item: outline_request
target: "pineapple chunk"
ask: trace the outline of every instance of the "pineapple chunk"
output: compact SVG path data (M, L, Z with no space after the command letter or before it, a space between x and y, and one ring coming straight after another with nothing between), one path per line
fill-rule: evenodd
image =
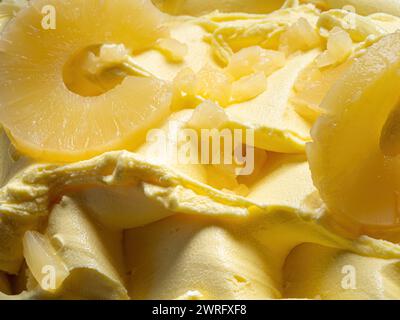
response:
M379 226L398 225L400 221L399 195L400 191L400 161L397 153L398 121L398 107L400 99L400 34L396 33L384 37L368 49L364 55L357 59L328 93L322 104L322 108L326 110L326 114L319 118L312 131L313 143L309 145L307 152L314 182L322 198L334 216L346 217L360 223Z
M198 130L203 129L208 129L219 128L228 122L228 118L223 108L210 101L204 101L195 109L191 118L188 122L188 126Z
M176 40L171 38L162 38L157 41L157 45L156 48L157 48L172 62L182 62L187 54L188 53L188 49L187 45Z
M100 73L106 68L111 65L120 64L127 60L127 58L130 54L126 47L122 44L114 45L107 44L101 46L99 52L99 56L95 55L91 50L88 54L86 63L84 66L88 72L95 75Z
M310 103L297 97L290 99L294 106L295 111L303 118L311 123L314 123L317 119L317 118L323 114L323 110L318 106L316 104Z
M201 101L197 94L199 90L198 87L198 78L194 71L191 68L187 67L180 70L173 80L173 108L176 109L186 108L193 107L199 104Z
M349 57L352 52L353 43L351 37L347 32L342 29L338 27L334 27L330 32L328 39L327 46L327 50L319 56L316 60L317 65L321 68L342 62Z
M175 109L196 107L200 103L205 100L209 100L222 106L226 106L231 103L232 87L233 78L224 70L214 66L206 65L196 74L191 68L183 68L176 76L173 82L173 106Z
M210 100L214 101L218 103L222 106L227 106L230 102L232 90L232 80L230 76L222 70L216 67L209 65L207 65L201 69L198 74L198 93L203 97Z
M285 31L282 35L280 40L281 42L281 50L289 53L297 51L305 51L321 46L321 38L319 34L310 24L305 18L300 18Z
M232 84L232 99L236 102L240 102L244 101L249 100L256 97L265 91L267 87L267 78L263 72L257 72L257 73L244 77L238 80Z
M313 122L323 113L323 109L321 109L320 105L328 91L347 69L351 63L351 61L347 61L337 66L331 66L321 69L314 62L303 71L301 73L295 84L293 96L291 97L291 101L294 105L296 112L309 121Z
M174 88L179 94L187 96L191 96L194 97L197 93L198 90L197 85L197 76L191 68L187 67L179 71L175 78L173 82Z
M25 259L28 266L34 277L43 290L53 292L57 290L65 279L70 274L66 266L63 262L57 255L54 249L47 238L43 235L35 231L27 231L24 236L23 241L23 250Z
M204 66L196 75L191 68L184 68L178 73L173 82L173 105L175 109L193 107L205 100L209 100L221 106L225 107L234 102L239 102L251 99L265 91L267 82L266 76L284 65L285 59L284 54L274 51L262 49L258 47L253 47L240 51L238 55L233 57L230 65L224 69L209 65Z
M242 49L238 52L233 55L226 69L226 71L236 79L243 77L259 71L263 71L267 77L268 76L278 69L284 66L286 59L284 53L278 51L270 50L265 50L258 46L254 46Z
M163 25L166 20L165 15L156 9L149 0L121 0L117 2L110 0L72 0L68 1L46 0L34 0L6 25L0 40L0 120L19 151L39 160L64 162L82 160L110 150L132 148L144 140L146 131L164 119L170 112L171 93L168 84L156 79L127 76L110 88L94 96L79 93L79 86L72 92L63 78L67 69L76 67L74 63L76 55L84 54L95 45L122 45L132 51L143 50L154 45L158 38L165 37L167 31ZM42 18L41 9L51 4L57 11L56 30L45 30L42 26ZM108 59L116 59L115 51L103 46L101 54Z

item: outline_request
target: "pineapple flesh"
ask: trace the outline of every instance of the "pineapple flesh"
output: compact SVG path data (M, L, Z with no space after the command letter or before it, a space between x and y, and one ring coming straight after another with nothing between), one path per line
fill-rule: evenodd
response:
M398 225L400 221L400 149L398 144L399 130L398 126L400 93L400 33L394 33L383 38L368 49L365 54L356 60L327 94L322 104L325 114L319 118L312 131L313 142L308 149L308 156L314 182L330 211L338 217L346 217L365 225Z
M34 0L8 23L0 39L0 119L10 137L21 152L39 160L65 162L82 160L113 149L131 149L142 140L145 132L168 115L172 95L167 84L152 77L136 77L116 71L117 75L108 77L113 84L100 86L99 90L90 87L90 81L77 68L77 57L84 56L94 48L99 48L104 45L124 46L131 52L141 51L154 46L157 40L166 36L167 30L165 26L166 16L153 6L150 0L121 0L117 2L110 0L70 0L66 1L46 0ZM54 28L43 28L43 22L46 17L43 13L43 8L54 8L55 17ZM83 81L72 88L68 82L68 72L76 75Z

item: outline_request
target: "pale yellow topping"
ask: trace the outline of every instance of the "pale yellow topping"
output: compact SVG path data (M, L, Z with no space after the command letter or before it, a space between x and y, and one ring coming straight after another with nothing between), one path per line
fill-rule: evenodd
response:
M228 120L227 116L224 109L214 103L210 101L205 101L198 105L194 111L189 121L188 122L188 126L197 129L206 129L219 128L226 124Z
M251 47L243 48L232 56L226 69L227 72L232 75L235 79L239 79L245 76L251 75L256 72L264 72L265 76L269 76L278 69L285 65L285 54L279 51L262 49L261 47L257 46L253 46Z
M327 50L323 53L316 59L316 63L319 68L321 68L336 64L340 64L349 57L352 52L352 48L353 44L352 40L346 31L344 31L338 27L334 27L330 32L327 42Z
M188 50L188 49L187 45L178 41L174 39L168 38L162 38L164 39L159 39L156 44L156 48L158 48L161 52L165 53L166 56L170 61L175 62L182 62L187 54Z
M267 80L263 72L257 72L257 73L244 77L236 81L232 85L232 97L233 101L238 102L250 100L258 96L266 90L267 84Z

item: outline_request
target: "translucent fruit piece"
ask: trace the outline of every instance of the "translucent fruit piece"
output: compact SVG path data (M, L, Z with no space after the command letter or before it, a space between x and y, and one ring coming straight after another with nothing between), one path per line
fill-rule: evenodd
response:
M400 191L400 160L398 155L385 154L396 149L395 145L392 149L391 137L398 137L397 108L400 97L400 34L396 33L384 37L368 49L365 54L356 60L349 69L336 83L323 101L322 107L327 113L319 118L312 131L313 143L308 146L308 157L314 182L322 198L334 216L350 218L363 224L386 225L395 225L400 223L399 195Z
M318 67L316 63L312 63L303 71L301 73L294 86L294 92L291 101L294 104L296 112L309 121L314 122L323 112L320 105L328 91L330 90L333 85L350 65L352 61L348 61L336 66L330 66L322 69Z
M257 73L244 77L236 81L232 85L232 99L236 102L240 102L244 101L249 100L256 97L265 91L267 87L267 78L263 72L257 72Z
M222 106L228 105L230 101L232 90L232 80L227 73L220 69L211 65L207 65L201 69L197 75L198 79L198 93L205 98L217 102Z
M187 54L188 53L188 49L187 45L176 40L171 38L162 38L157 41L157 46L156 46L160 51L164 53L167 58L168 59L172 62L182 62Z
M113 149L124 149L132 147L144 138L145 131L168 116L171 97L170 89L164 82L149 78L125 77L120 84L98 96L83 96L68 90L63 78L63 68L76 54L95 45L110 44L122 44L131 51L143 50L153 45L158 38L165 37L166 30L163 26L166 17L153 6L149 0L122 0L118 1L76 0L65 1L47 0L34 0L28 7L21 10L16 17L7 24L0 40L0 119L19 151L40 160L65 162L85 159ZM53 6L56 13L56 28L47 30L42 25L43 19L42 10L43 6Z
M281 52L272 50L265 50L258 46L254 46L242 49L233 55L226 69L226 71L236 79L246 76L259 71L263 71L267 77L268 76L275 71L280 68L284 66L285 62L285 54Z
M101 46L99 50L99 56L95 55L94 53L90 51L87 56L86 64L82 67L88 69L86 70L92 74L99 74L102 70L111 65L115 64L119 64L124 62L130 54L126 47L123 44L113 45L106 44Z
M187 67L180 70L176 76L173 81L173 108L176 109L187 108L194 107L200 103L201 101L197 95L198 93L198 78L195 72L191 68Z
M205 101L198 106L197 106L193 113L193 114L188 123L189 126L196 129L210 129L215 128L217 129L223 125L228 122L228 118L223 108L210 101Z
M349 57L352 51L353 42L351 38L347 32L338 27L334 27L331 31L328 38L327 45L327 50L319 56L316 60L317 65L321 68L342 62Z
M294 52L299 50L304 51L312 49L317 47L321 45L321 40L320 36L316 30L310 24L305 18L300 18L293 24L282 34L281 39L281 49L287 52Z

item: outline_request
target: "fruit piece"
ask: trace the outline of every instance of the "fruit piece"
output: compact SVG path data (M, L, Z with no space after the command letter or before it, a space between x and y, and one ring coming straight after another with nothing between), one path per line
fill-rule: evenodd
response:
M267 87L267 78L263 72L257 72L257 73L244 77L236 81L232 85L232 99L236 102L240 102L244 101L249 100L256 97L265 91Z
M298 50L304 51L312 49L317 47L321 45L321 40L320 36L316 30L310 24L305 18L300 18L293 24L282 34L281 39L281 50L289 52L294 52Z
M292 56L286 66L272 74L268 79L267 90L256 98L252 100L230 105L227 109L227 113L230 119L230 125L239 128L245 127L251 129L255 129L255 147L275 152L294 153L302 152L305 147L305 143L311 140L309 135L310 125L300 116L295 111L289 100L293 91L293 87L300 74L307 66L311 64L320 52L319 50L313 50L304 54Z
M259 62L255 65L255 71L260 71L264 72L265 76L269 76L270 75L277 70L281 68L285 65L286 59L286 57L284 53L278 51L272 50L263 50L261 53L261 58Z
M353 42L351 38L347 32L338 27L334 27L330 32L327 43L327 50L319 56L316 60L317 65L321 68L324 67L343 62L344 60L348 58L352 51Z
M346 6L346 9L341 10L331 10L323 12L321 14L318 21L317 26L322 32L333 29L335 27L339 27L347 32L350 36L354 42L361 42L366 41L368 42L372 40L380 37L387 33L384 28L382 28L369 17L366 17L356 13L355 14L354 7Z
M174 79L173 83L175 91L182 93L187 96L192 96L193 98L196 94L198 89L197 88L197 77L195 73L191 68L187 67L179 71L175 78Z
M259 71L263 71L267 77L268 76L278 69L284 66L285 62L285 57L284 53L278 51L270 50L265 50L258 46L253 46L242 49L238 52L233 55L226 69L226 71L236 79L246 76Z
M95 74L100 74L103 70L112 65L117 65L123 63L128 57L130 53L127 49L123 44L113 45L105 44L100 47L98 56L91 51L88 54L86 64L82 67L92 74L97 75Z
M400 34L396 33L384 37L368 49L364 55L357 59L349 69L335 84L322 103L322 108L326 110L326 114L319 118L312 131L313 143L308 146L308 156L314 182L322 198L331 212L336 215L349 217L363 224L390 225L399 223L400 209L399 205L400 183L400 160L398 155L387 155L385 150L396 150L396 147L390 148L386 143L390 144L395 140L381 141L392 136L388 131L394 130L393 136L398 136L397 127L397 111L400 95ZM396 125L392 124L395 118Z
M188 53L188 49L187 45L176 40L171 38L162 38L157 41L157 45L156 47L172 62L182 62L187 54Z
M214 103L210 101L205 101L198 106L193 112L192 116L188 122L188 126L199 130L204 129L208 129L219 128L227 122L228 122L228 118L226 114L224 109Z
M312 63L303 71L301 73L294 86L294 94L291 98L291 102L294 104L296 112L309 121L314 122L323 111L320 107L321 102L329 90L337 80L347 69L352 62L347 61L337 66L330 66L322 69L318 67L316 63Z
M201 101L197 95L198 91L198 77L191 68L185 67L179 71L173 81L173 109L189 108L198 105Z
M27 231L24 236L23 241L24 256L31 272L43 290L50 291L55 291L62 283L69 273L64 263L57 255L54 249L47 238L43 235L35 231ZM53 282L51 276L54 276Z
M93 47L88 50L82 50L66 63L63 69L63 78L65 86L71 91L85 97L98 96L112 89L121 83L128 74L118 67L123 67L125 62L129 61L130 54L128 49L122 44L115 45L113 44L106 44Z
M46 0L36 0L19 12L16 18L9 22L3 33L0 42L0 117L1 121L19 150L35 158L48 161L74 161L84 159L110 150L131 147L144 138L144 132L156 124L168 115L171 96L167 84L158 80L149 78L125 77L113 88L107 88L97 96L86 95L69 91L62 77L67 73L65 68L74 67L75 58L84 52L103 44L123 45L128 49L133 51L145 49L153 45L157 39L165 35L165 29L161 26L165 18L148 0L123 0L119 1L75 0L66 1ZM42 26L42 7L51 5L56 9L56 29L45 30Z
M232 89L231 81L232 79L222 70L216 67L209 65L207 65L199 71L197 75L198 79L198 92L203 98L211 100L217 102L222 106L228 105L230 101Z
M14 16L21 8L22 7L26 5L26 1L24 0L15 1L15 0L8 0L1 2L0 3L0 33L9 20L13 18Z

